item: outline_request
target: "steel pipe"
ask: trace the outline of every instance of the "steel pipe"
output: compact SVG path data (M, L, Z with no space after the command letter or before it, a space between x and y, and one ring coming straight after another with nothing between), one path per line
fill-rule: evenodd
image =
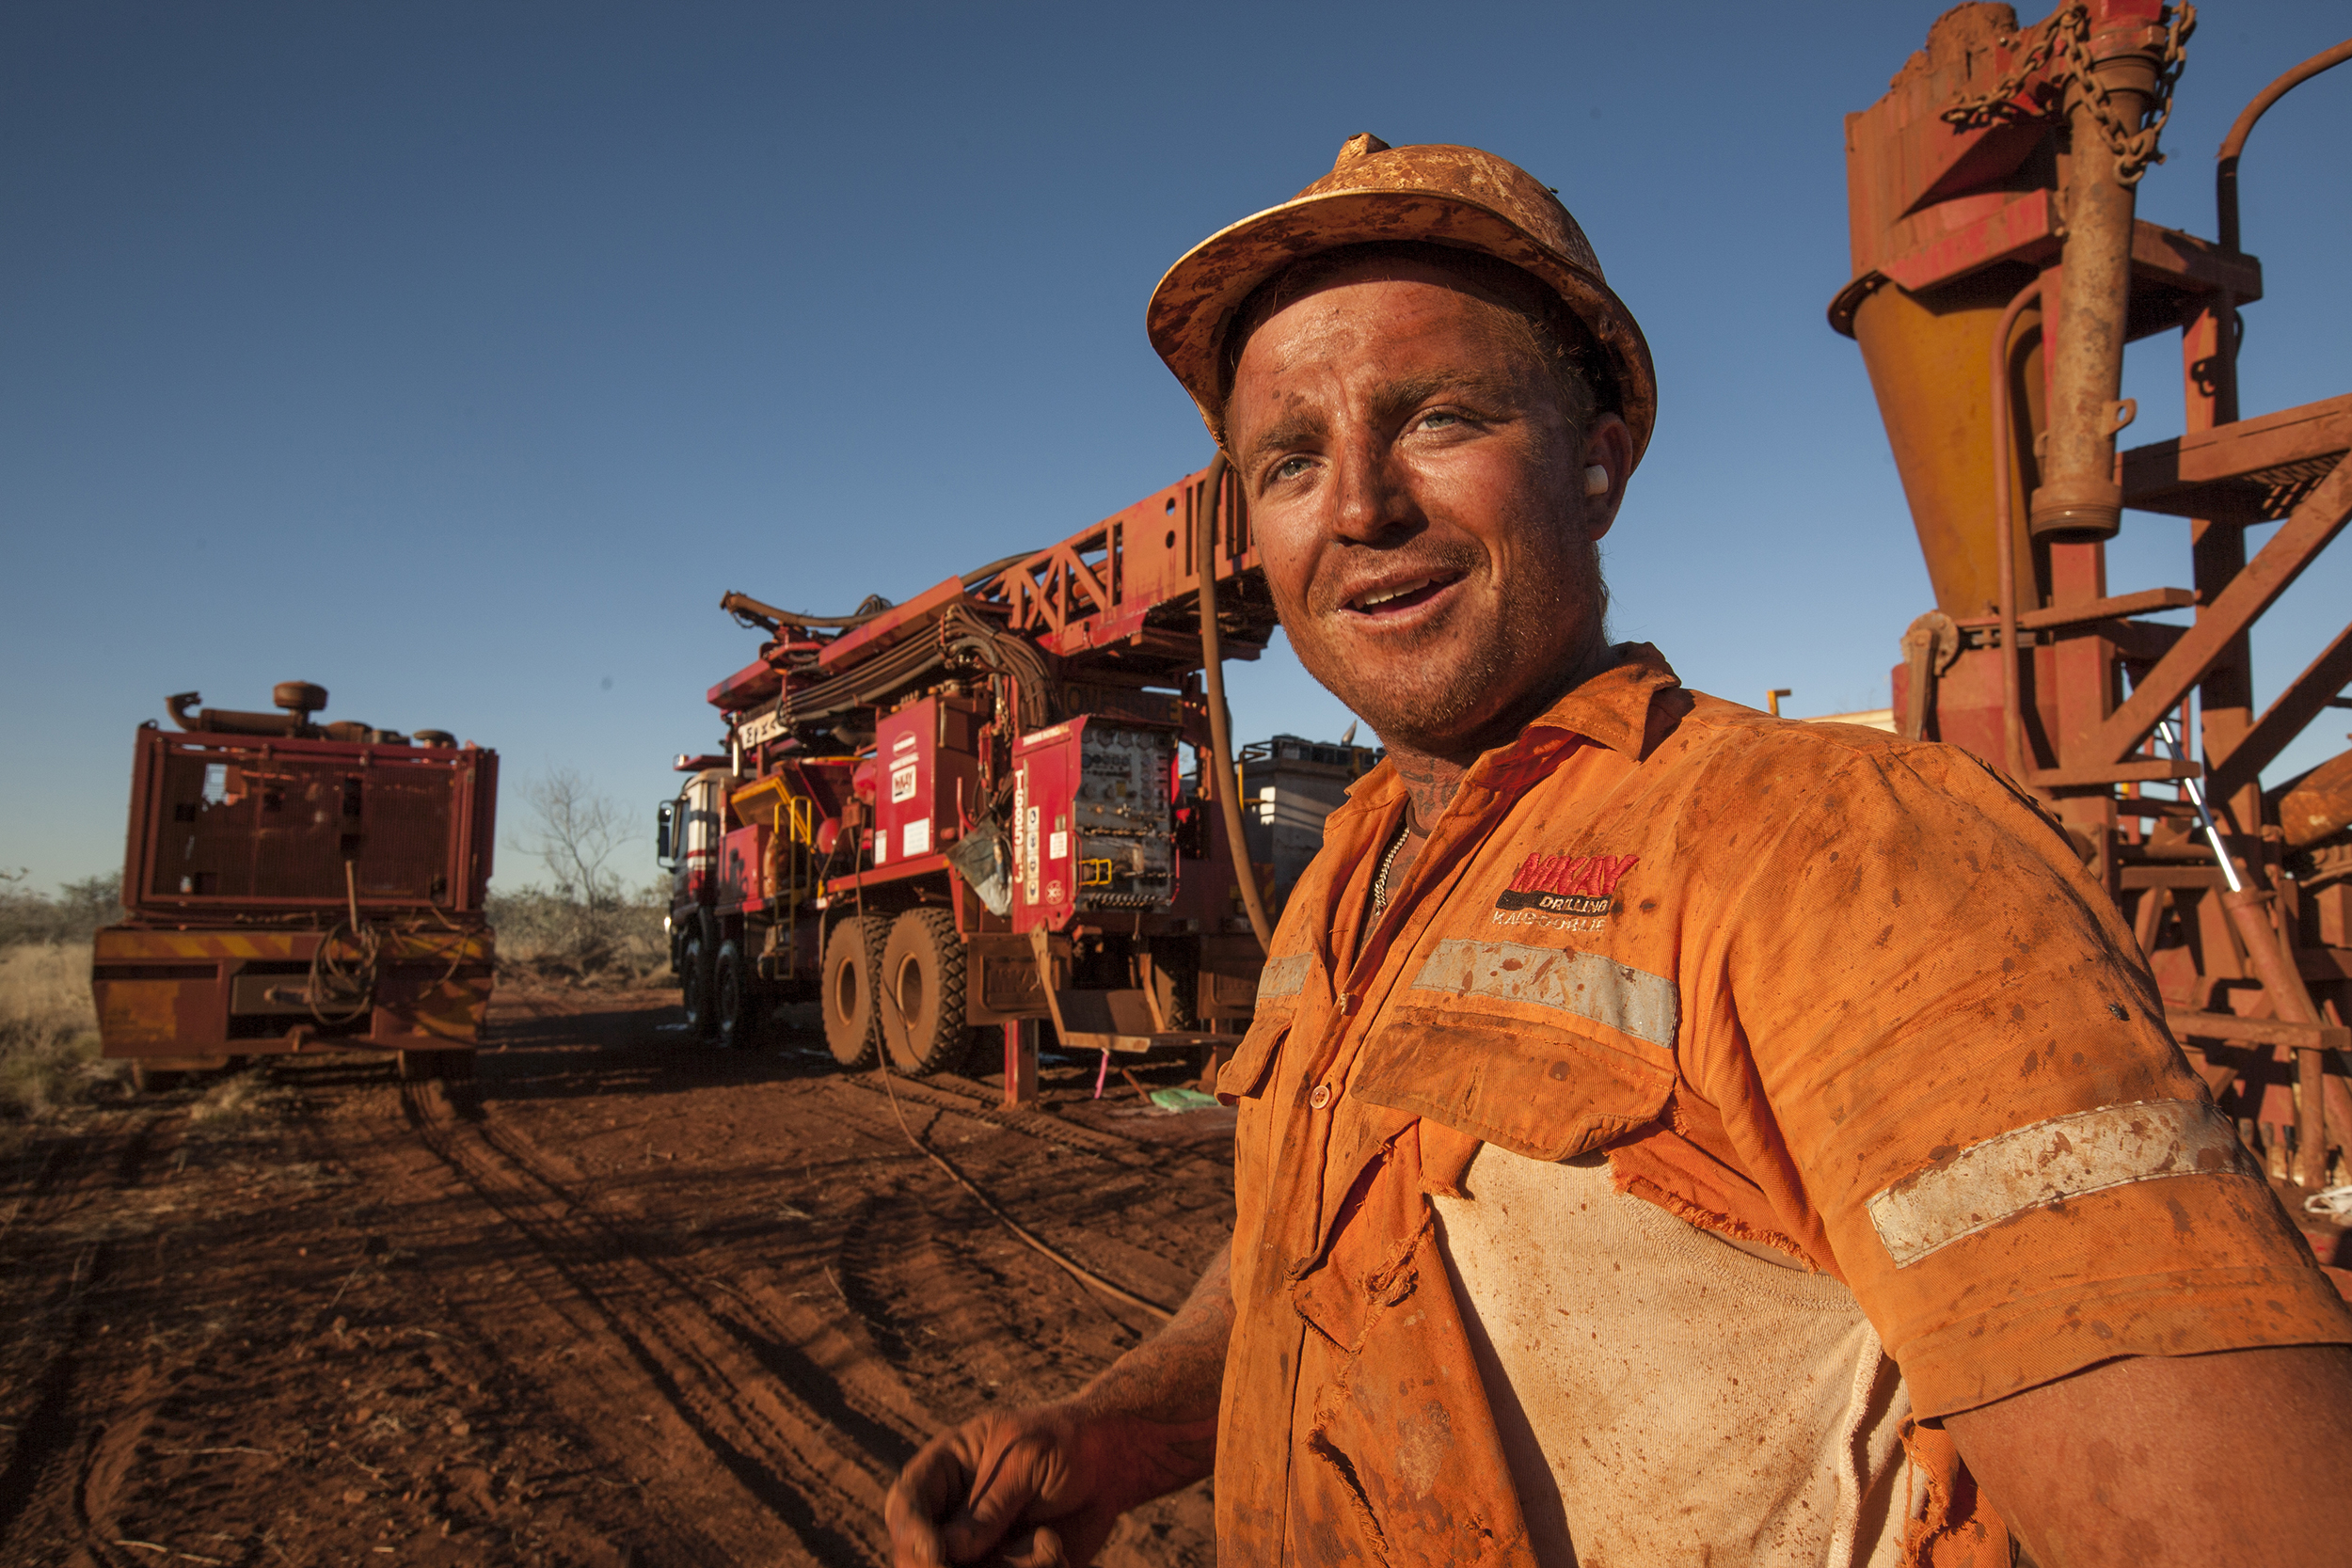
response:
M2224 250L2234 252L2241 248L2237 168L2247 138L2261 117L2292 88L2352 57L2352 39L2313 55L2278 77L2251 101L2234 121L2217 151L2217 240Z
M2010 448L2010 340L2025 305L2040 299L2042 284L2038 276L2014 295L1996 324L1992 344L1991 390L1998 574L2000 657L2002 660L2003 749L2005 768L2013 780L2024 783L2020 669L2017 662L2018 611L2013 510L2011 504Z
M2045 362L2050 366L2048 415L2039 485L2028 506L2032 535L2076 542L2109 538L2119 531L2123 495L2115 476L2115 435L2130 418L2119 397L2126 327L2137 195L2106 130L2108 115L2137 127L2157 89L2160 50L2135 49L2097 61L2094 81L2074 80L2067 90L2073 166L2064 196L2066 230L2055 340L2045 331Z

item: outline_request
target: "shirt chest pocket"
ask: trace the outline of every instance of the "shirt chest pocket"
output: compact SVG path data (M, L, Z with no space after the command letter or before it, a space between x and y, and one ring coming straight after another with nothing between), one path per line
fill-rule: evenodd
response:
M1296 995L1277 1003L1261 1002L1251 1024L1232 1056L1219 1070L1216 1082L1217 1096L1227 1103L1260 1094L1283 1039L1290 1032L1299 1007Z
M1306 1000L1313 974L1313 958L1308 954L1270 958L1261 973L1251 1025L1217 1076L1217 1094L1228 1102L1260 1094L1284 1037L1290 1033Z
M1529 1158L1554 1163L1597 1148L1660 1117L1677 1076L1670 1065L1645 1059L1566 1027L1456 1006L1408 1006L1395 1008L1366 1046L1350 1088L1356 1099L1421 1116Z

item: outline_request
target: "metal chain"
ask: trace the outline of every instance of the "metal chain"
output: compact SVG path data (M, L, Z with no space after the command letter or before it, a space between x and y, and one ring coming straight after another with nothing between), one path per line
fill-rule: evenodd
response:
M2185 3L2175 8L2168 32L2153 116L2145 127L2135 129L2112 104L2107 91L2095 76L2088 50L2089 27L2087 13L2078 6L2074 8L2076 24L2063 31L2071 73L2081 85L2115 156L2119 183L2135 186L2150 166L2165 161L2157 147L2158 137L2171 112L2172 90L2185 62L2185 43L2196 24L2194 6Z
M1391 843L1378 866L1373 888L1373 907L1375 914L1384 910L1388 900L1388 880L1394 860L1411 832L1409 821L1400 826L1398 833Z
M1959 96L1940 114L1943 120L1963 129L1973 129L2026 117L2013 101L2046 63L2058 43L2058 33L2072 21L2079 20L2087 24L2087 12L2078 2L2053 13L2040 27L2040 34L2012 70L1983 94Z
M2185 45L2196 25L2196 9L2185 0L2171 10L2154 111L2148 124L2135 129L2113 104L2107 88L2098 80L2089 53L2090 21L2087 8L2077 1L2052 14L2017 65L1987 93L1960 96L1941 113L1943 120L1966 130L2026 117L2014 100L2055 55L2062 55L2061 67L2051 73L2050 85L2062 88L2069 80L2079 84L2117 162L2117 180L2126 187L2136 185L2150 166L2165 161L2157 143L2171 112L2173 89L2185 63Z

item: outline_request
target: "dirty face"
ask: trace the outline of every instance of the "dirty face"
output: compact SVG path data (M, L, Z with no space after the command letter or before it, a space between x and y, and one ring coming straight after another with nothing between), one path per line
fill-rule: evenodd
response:
M1226 412L1227 440L1280 620L1306 669L1370 723L1386 744L1442 756L1476 752L1514 732L1601 650L1604 597L1597 555L1630 467L1630 437L1613 414L1576 430L1551 372L1505 307L1440 266L1391 258L1341 271L1257 325L1239 356ZM1583 471L1597 462L1609 474L1605 492L1587 497Z

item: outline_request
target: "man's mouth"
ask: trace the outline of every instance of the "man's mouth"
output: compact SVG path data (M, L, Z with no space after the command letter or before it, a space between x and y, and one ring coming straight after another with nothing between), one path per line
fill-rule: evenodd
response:
M1465 574L1457 572L1421 575L1392 581L1364 591L1349 598L1345 606L1350 611L1369 617L1393 616L1428 602L1460 580Z

